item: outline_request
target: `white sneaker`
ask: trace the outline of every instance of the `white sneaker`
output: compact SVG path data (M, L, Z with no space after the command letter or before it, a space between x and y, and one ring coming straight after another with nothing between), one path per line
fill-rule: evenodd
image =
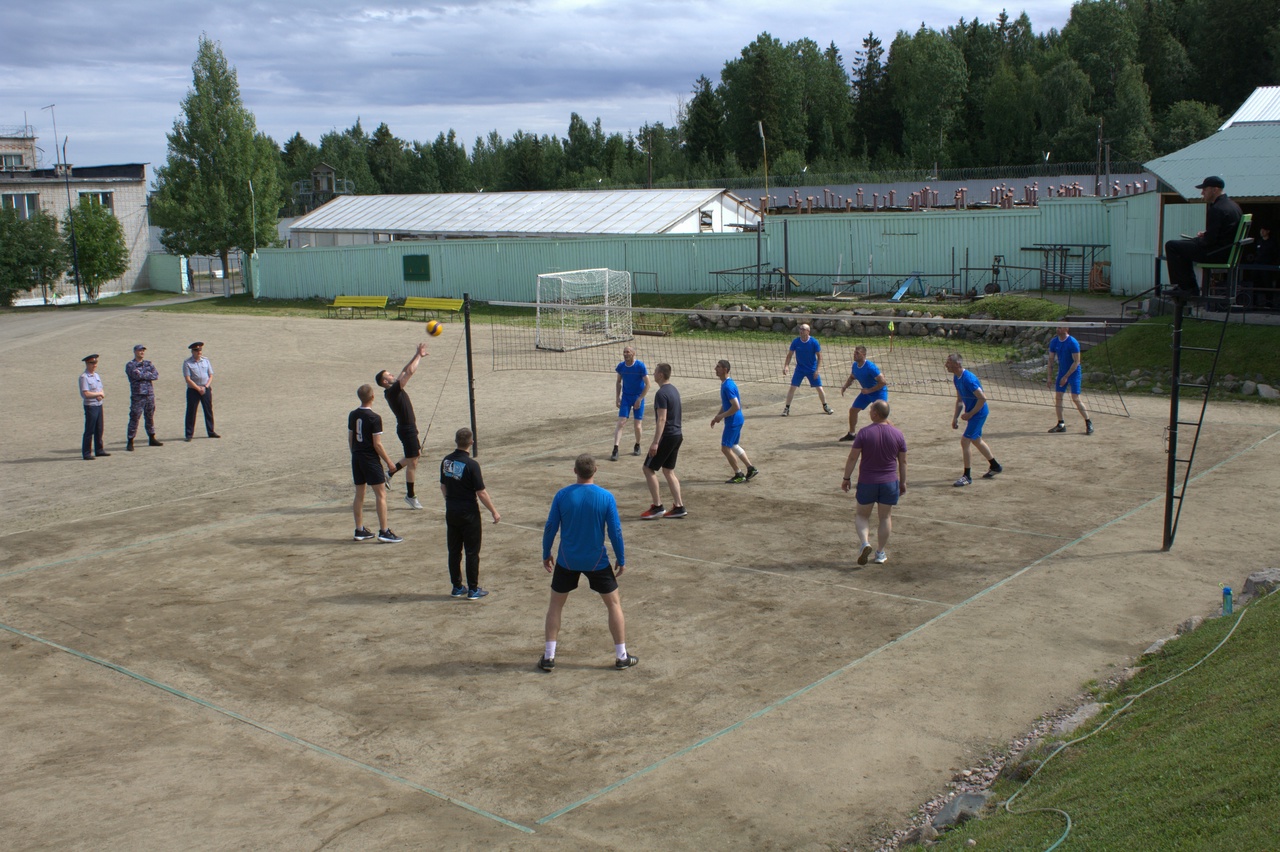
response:
M424 507L416 497L411 497L407 496L404 498L406 504L410 509L419 510L423 509Z
M887 560L887 552L880 550L875 553L873 561L876 564L884 564Z

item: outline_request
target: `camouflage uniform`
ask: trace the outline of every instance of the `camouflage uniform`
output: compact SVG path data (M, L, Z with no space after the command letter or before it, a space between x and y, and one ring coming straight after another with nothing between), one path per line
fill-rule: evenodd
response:
M150 360L130 360L124 368L131 387L130 413L127 434L128 440L132 441L136 435L140 419L145 415L145 430L149 438L154 438L155 434L154 418L155 400L153 381L158 379L158 371Z

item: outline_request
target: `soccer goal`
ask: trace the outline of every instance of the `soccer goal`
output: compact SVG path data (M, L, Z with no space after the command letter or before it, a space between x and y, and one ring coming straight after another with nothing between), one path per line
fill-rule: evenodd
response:
M537 280L535 348L563 352L610 344L631 339L633 335L631 303L631 275L627 272L602 268L541 274Z

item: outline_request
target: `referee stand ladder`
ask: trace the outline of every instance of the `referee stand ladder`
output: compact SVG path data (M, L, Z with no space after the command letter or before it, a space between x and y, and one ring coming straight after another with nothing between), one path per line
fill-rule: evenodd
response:
M1175 299L1172 335L1173 361L1170 406L1170 421L1166 431L1167 475L1162 550L1168 552L1173 544L1209 399L1227 327L1239 285L1239 261L1242 247L1253 241L1247 237L1251 221L1251 214L1242 216L1226 263L1199 264L1203 277L1201 290L1203 299L1218 299L1209 295L1209 271L1225 271L1225 303L1216 346L1189 346L1183 342L1183 323L1188 311L1187 300ZM1183 354L1202 359L1208 356L1209 368L1203 374L1203 381L1183 381ZM1198 396L1200 406L1198 420L1182 419L1180 409L1183 390ZM1179 439L1182 426L1191 431L1189 450L1184 458L1179 457Z

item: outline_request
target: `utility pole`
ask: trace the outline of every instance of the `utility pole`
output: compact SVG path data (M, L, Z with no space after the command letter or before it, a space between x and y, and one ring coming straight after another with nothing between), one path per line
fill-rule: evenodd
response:
M54 147L55 151L55 159L58 166L63 171L68 205L68 219L70 227L70 237L73 259L73 270L78 304L82 304L81 289L81 279L78 264L78 252L74 221L74 206L72 202L70 186L70 167L66 155L66 140L62 142L61 161L58 160L58 151L55 103L42 108L50 111L54 129L55 137Z

